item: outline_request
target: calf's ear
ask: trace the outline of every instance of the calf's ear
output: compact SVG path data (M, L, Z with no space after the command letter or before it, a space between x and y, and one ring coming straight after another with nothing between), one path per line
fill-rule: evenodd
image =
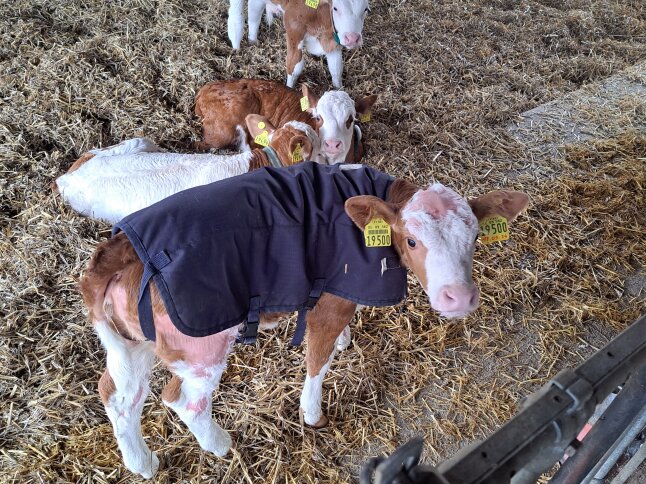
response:
M250 114L246 116L245 121L252 138L254 138L258 135L262 133L263 131L267 131L268 135L271 135L276 129L267 118L261 115L257 114Z
M503 216L510 222L514 220L520 213L526 209L529 203L529 197L524 193L515 191L495 190L468 201L478 220L491 216Z
M370 113L374 104L377 101L378 95L374 94L369 96L368 96L361 99L355 103L355 108L357 115L361 116Z
M360 195L348 199L345 203L345 211L352 221L363 231L365 227L371 220L378 218L384 219L389 225L393 226L396 222L397 215L394 209L387 203L377 197L369 195Z
M311 112L315 108L316 108L319 98L312 92L306 84L302 84L301 89L303 96L307 98L308 100L309 107L308 111Z

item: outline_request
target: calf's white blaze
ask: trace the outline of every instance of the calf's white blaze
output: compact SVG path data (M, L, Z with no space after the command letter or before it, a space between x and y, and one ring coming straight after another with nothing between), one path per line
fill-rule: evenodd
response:
M328 91L321 96L317 103L316 107L312 109L312 114L321 118L322 124L319 130L319 134L322 157L326 158L328 164L335 164L344 162L351 147L351 143L355 128L356 111L354 102L346 92L340 91ZM331 152L326 142L341 142L339 149ZM348 128L347 122L350 118L351 121ZM361 135L359 130L358 134L359 140Z
M332 0L332 13L334 28L336 29L341 45L348 48L355 48L361 46L363 42L362 32L365 19L368 12L368 0Z
M431 306L446 317L463 317L472 310L450 312L442 311L440 301L441 290L447 286L459 286L471 290L477 295L472 279L472 267L475 242L478 232L478 221L467 201L451 189L437 183L424 190L418 191L403 209L402 216L406 229L426 247L427 251L425 266L427 283L424 289L429 298Z

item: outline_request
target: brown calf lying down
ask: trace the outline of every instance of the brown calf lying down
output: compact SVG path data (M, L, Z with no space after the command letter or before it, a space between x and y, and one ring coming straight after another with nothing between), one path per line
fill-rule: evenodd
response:
M369 114L377 98L377 94L365 97L355 103L344 91L328 91L319 98L304 85L301 94L276 81L252 79L239 80L210 82L201 88L195 99L195 114L202 119L203 141L197 144L198 149L233 147L237 149L248 149L255 144L245 125L245 117L252 113L267 117L273 125L279 127L292 120L307 123L318 132L321 140L321 159L316 161L327 164L333 164L342 162L357 163L361 160L364 151L361 139L361 131L356 122L358 117ZM306 111L302 111L300 100L302 96L307 97L309 106Z
M181 333L170 319L156 286L151 282L152 316L156 338L155 342L145 340L138 317L138 298L144 267L128 238L122 233L99 244L79 285L92 322L107 353L107 367L99 383L99 392L113 427L126 467L148 479L157 471L159 461L144 441L141 432L140 417L149 389L150 374L157 355L174 375L162 392L162 401L175 411L195 436L202 448L219 456L226 455L232 442L229 436L212 418L212 394L217 389L236 336L244 324L205 337L191 337ZM389 187L386 200L370 195L355 196L345 200L346 226L352 221L361 230L377 218L383 219L392 232L392 244L401 264L412 271L428 295L432 307L446 317L463 317L478 307L479 292L472 280L472 265L479 220L494 215L504 216L511 222L528 204L527 196L518 192L494 191L468 201L450 189L436 183L424 189L397 178ZM306 356L307 374L301 398L301 409L305 423L316 428L326 425L327 419L321 411L322 383L336 351L356 310L356 303L324 291L313 309L307 313ZM261 314L261 323L269 324L277 321L279 314ZM243 181L260 173L255 172L235 178Z

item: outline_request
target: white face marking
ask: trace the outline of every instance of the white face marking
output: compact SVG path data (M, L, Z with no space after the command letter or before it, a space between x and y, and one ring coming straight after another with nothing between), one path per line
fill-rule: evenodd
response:
M303 132L307 136L310 141L312 145L312 153L307 161L314 161L319 163L326 164L326 160L321 158L321 141L319 136L308 124L296 121L291 121L283 125L293 127Z
M334 27L338 35L341 45L351 49L359 47L363 44L363 40L362 33L364 21L369 11L368 0L332 0L332 14Z
M322 124L319 130L319 136L321 140L321 156L325 158L328 164L334 164L344 162L351 145L356 115L355 104L347 93L342 91L328 91L322 95L312 113L312 114L321 118Z
M472 311L477 300L477 291L472 280L472 269L475 241L478 234L478 222L467 201L452 190L437 183L424 190L418 191L403 209L402 216L406 229L426 247L427 253L424 263L427 283L424 289L429 297L431 306L446 317L461 317ZM446 301L446 288L451 288L452 298ZM458 304L453 299L459 300L465 304Z

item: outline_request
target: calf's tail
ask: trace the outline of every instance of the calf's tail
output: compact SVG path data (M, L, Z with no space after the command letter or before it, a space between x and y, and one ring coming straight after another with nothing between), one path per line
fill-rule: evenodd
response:
M141 264L130 242L124 234L120 233L114 237L99 244L92 256L85 272L81 278L79 285L84 301L89 310L92 321L107 320L104 305L106 293L110 284L120 280L126 268L137 263Z

